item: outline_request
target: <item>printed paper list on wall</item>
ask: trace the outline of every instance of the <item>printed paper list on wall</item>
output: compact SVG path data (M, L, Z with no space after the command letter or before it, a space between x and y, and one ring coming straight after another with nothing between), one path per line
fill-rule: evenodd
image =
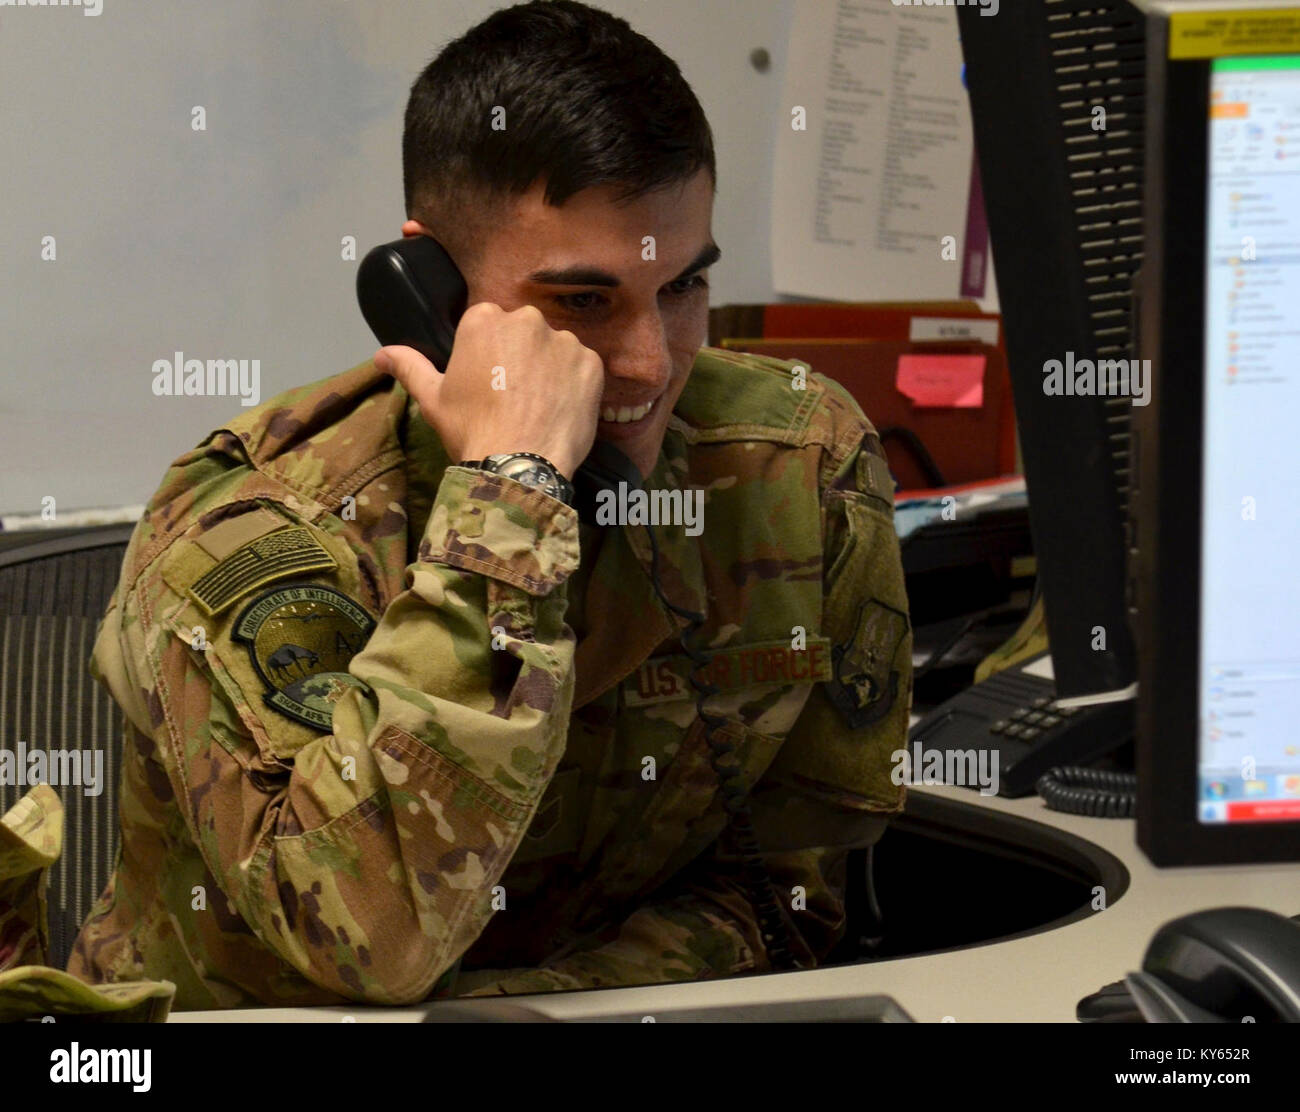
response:
M981 297L988 267L987 235L975 171L969 103L962 81L962 59L954 7L897 6L889 0L796 0L775 153L772 223L773 285L784 294L854 301Z

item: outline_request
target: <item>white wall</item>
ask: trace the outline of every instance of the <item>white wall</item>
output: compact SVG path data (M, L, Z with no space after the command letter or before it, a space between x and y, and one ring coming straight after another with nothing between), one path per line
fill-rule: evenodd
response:
M0 513L38 514L43 496L54 496L59 510L143 502L155 490L168 463L240 409L236 398L158 397L152 393L152 362L181 350L188 357L261 359L261 397L340 372L369 357L376 345L354 302L354 262L340 260L341 237L356 236L360 251L398 237L404 217L400 157L402 117L409 85L442 45L503 4L490 0L105 0L97 17L77 7L0 7ZM711 275L714 303L772 300L768 239L773 128L785 119L779 103L790 0L597 0L659 44L680 66L701 100L716 135L720 182L713 230L726 255ZM772 68L759 74L748 59L756 46L771 52ZM41 261L41 240L56 237L57 261ZM206 108L207 131L191 130L191 108Z

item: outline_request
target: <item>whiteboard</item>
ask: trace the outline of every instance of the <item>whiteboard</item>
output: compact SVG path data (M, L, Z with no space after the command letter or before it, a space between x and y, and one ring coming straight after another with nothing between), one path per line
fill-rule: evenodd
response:
M47 496L63 511L146 502L171 462L242 410L236 397L158 397L152 387L158 359L259 359L261 401L285 389L331 376L367 359L377 347L355 304L355 262L342 259L342 237L355 236L359 251L399 237L404 210L399 145L409 85L443 45L502 5L488 0L222 0L103 0L99 16L77 7L0 7L0 238L0 514L37 514ZM774 130L789 118L780 101L792 0L600 0L675 58L705 109L714 133L720 175L713 232L725 255L711 273L712 303L772 301L769 228ZM750 63L755 47L771 54L766 73ZM190 126L195 105L206 111L206 131ZM46 236L54 236L55 260L41 259Z

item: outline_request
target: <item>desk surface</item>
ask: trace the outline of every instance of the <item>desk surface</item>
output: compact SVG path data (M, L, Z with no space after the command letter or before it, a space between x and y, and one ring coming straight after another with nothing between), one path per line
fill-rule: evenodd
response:
M1012 940L943 953L816 970L734 978L719 981L510 997L555 1017L575 1019L619 1012L655 1013L656 1009L770 1002L803 998L889 994L916 1020L1073 1022L1078 1000L1139 967L1148 942L1160 925L1182 914L1215 906L1244 905L1269 909L1288 916L1300 913L1300 865L1221 866L1180 869L1154 869L1136 845L1134 820L1095 819L1049 811L1037 797L1014 800L987 798L961 788L927 787L912 793L946 798L1039 822L1075 835L1112 853L1130 871L1130 888L1106 910L1054 930ZM424 1008L356 1007L176 1012L170 1021L271 1022L298 1021L340 1022L349 1015L357 1021L420 1021Z

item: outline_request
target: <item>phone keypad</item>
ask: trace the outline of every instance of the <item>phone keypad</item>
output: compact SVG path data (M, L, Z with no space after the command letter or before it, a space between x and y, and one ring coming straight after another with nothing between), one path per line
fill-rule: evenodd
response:
M1006 717L991 724L989 728L990 733L1026 742L1033 741L1081 711L1080 707L1061 707L1050 697L1039 697L1027 705L1010 712Z

